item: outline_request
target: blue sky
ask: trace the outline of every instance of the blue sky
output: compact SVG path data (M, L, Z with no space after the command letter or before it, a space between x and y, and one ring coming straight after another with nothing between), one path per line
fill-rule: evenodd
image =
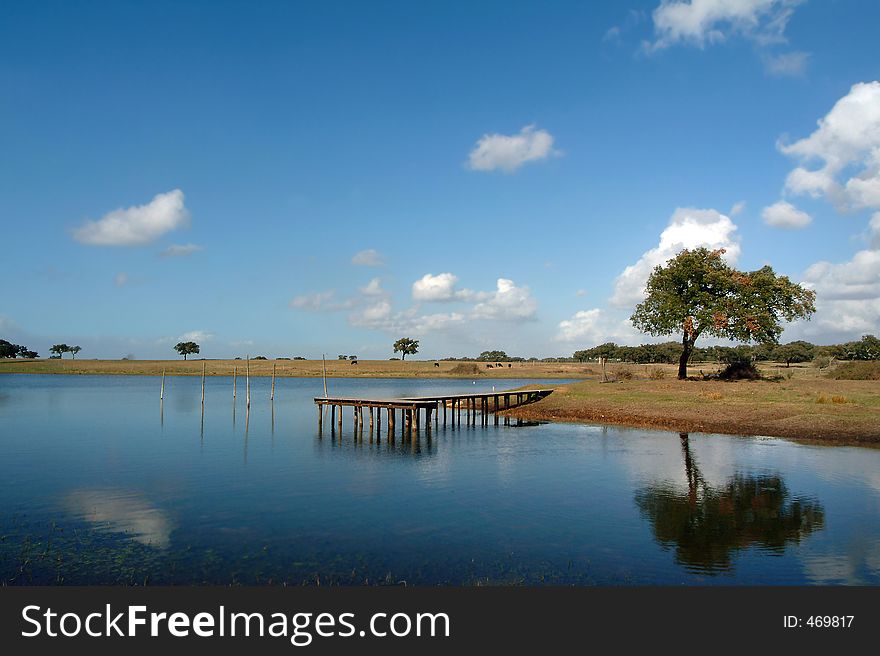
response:
M394 338L419 337L424 358L474 354L494 347L525 356L563 355L610 339L624 344L648 341L626 322L649 269L686 245L724 246L739 269L766 265L818 290L819 310L810 323L792 325L782 337L826 343L877 331L880 314L880 67L876 41L880 5L873 1L655 0L640 2L369 2L154 2L4 3L0 11L0 215L7 241L0 264L6 290L0 299L0 336L41 351L58 341L83 345L82 357L170 357L178 339L195 336L205 357L356 354L387 359Z

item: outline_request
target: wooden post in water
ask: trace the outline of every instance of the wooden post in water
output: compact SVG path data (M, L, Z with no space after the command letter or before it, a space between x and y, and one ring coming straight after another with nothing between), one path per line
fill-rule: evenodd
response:
M270 397L270 401L274 401L275 388L276 374L276 363L273 363L272 376L272 380Z
M246 360L246 406L249 410L250 404L250 395L249 372L249 355L247 355Z
M204 408L205 398L205 374L206 364L203 360L203 368L201 382L201 404Z
M499 397L496 393L493 398L494 412L494 425L498 426L499 422L499 418L498 414L499 406Z
M160 393L160 401L164 400L165 378L165 369L163 369L162 373L162 377Z
M341 433L342 428L343 424L343 408L341 404L339 404L338 408L339 408L337 424L338 428L338 431Z
M235 401L237 394L237 375L236 368L237 367L233 366L233 400Z
M318 430L320 434L323 429L323 413L324 405L317 405L318 413Z

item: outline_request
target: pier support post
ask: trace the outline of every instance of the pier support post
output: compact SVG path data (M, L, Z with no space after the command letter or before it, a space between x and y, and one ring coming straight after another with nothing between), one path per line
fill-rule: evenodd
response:
M499 417L498 413L499 409L499 396L495 394L493 398L494 414L494 425L498 426L499 422Z
M320 434L323 429L323 411L324 407L321 403L317 405L318 415L318 430Z

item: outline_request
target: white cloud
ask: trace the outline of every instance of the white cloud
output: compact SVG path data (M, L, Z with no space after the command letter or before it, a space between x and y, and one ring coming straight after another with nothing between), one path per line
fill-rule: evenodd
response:
M415 301L427 302L436 301L450 301L455 299L455 285L458 279L454 274L448 272L435 275L429 273L413 283L412 288L412 296Z
M118 287L123 287L129 282L129 278L127 274L123 272L119 272L115 277L115 285Z
M592 346L610 341L627 344L643 343L656 340L655 338L643 335L637 331L627 317L622 316L618 311L610 311L598 308L577 311L571 318L561 321L558 325L558 330L554 337L554 341L579 346L583 345Z
M330 303L335 295L335 290L326 290L328 291L316 292L297 296L292 299L289 304L291 308L303 309L312 311L341 309L336 304Z
M817 310L810 325L803 327L804 336L816 335L831 341L855 339L866 333L876 333L880 320L880 239L870 248L856 252L850 260L842 263L818 262L810 266L805 273L803 283L817 292ZM871 230L880 230L880 219L875 215L871 222Z
M558 341L574 342L578 341L593 344L601 343L603 333L598 324L602 317L602 310L598 308L579 311L570 319L561 321L559 325L559 331L556 337Z
M471 170L488 171L499 169L511 173L526 163L532 161L543 160L561 153L553 149L554 137L546 130L538 129L532 124L522 128L519 133L513 135L485 134L478 141L469 155L468 165Z
M380 253L373 249L367 249L357 252L352 258L351 263L359 266L378 267L384 265L384 259Z
M496 285L496 291L488 294L488 298L474 306L472 313L472 318L499 320L531 319L535 316L537 309L537 303L527 287L517 287L513 281L505 278L498 278Z
M740 255L740 246L736 233L737 227L729 217L713 209L677 208L673 214L668 225L661 234L658 246L645 252L636 263L625 268L615 281L615 288L611 300L612 304L621 307L628 307L636 305L644 299L644 291L647 280L654 267L665 264L682 250L703 247L714 249L725 249L725 259L733 266Z
M184 204L184 194L180 189L176 189L166 193L157 194L149 204L113 210L96 221L88 221L82 226L73 231L74 238L83 244L108 246L131 246L148 244L164 234L188 224L190 220L190 215Z
M783 77L799 77L804 75L811 54L800 51L792 51L777 54L775 55L767 54L763 57L763 61L766 72L772 76Z
M588 294L587 290L583 289L578 289L574 294L578 297L582 297Z
M366 296L380 296L385 293L381 286L381 279L377 277L370 280L370 282L365 286L360 288L359 291Z
M761 44L784 42L784 31L794 9L801 0L662 0L652 13L655 41L643 43L643 49L649 52L660 50L674 45L685 44L703 48L707 45L722 42L735 35L749 38Z
M880 81L854 84L846 96L837 101L827 115L819 120L817 129L809 136L787 145L781 142L778 146L781 152L799 160L799 166L790 173L786 181L786 189L797 194L808 194L814 197L826 196L841 209L880 208ZM820 167L808 168L812 162L820 162Z
M767 225L776 227L792 229L803 228L810 224L812 220L811 216L785 201L778 201L778 202L763 209L762 214L764 221Z
M733 217L737 216L743 212L746 206L746 201L737 201L731 208L729 212L729 216Z
M810 266L805 273L804 282L817 291L817 297L819 301L834 300L862 300L867 301L880 299L880 250L863 250L857 252L850 261L837 265L823 260Z
M188 244L172 244L159 254L163 257L183 257L203 250L202 246L190 243Z
M208 341L214 337L213 333L201 330L195 330L184 333L177 338L178 341L192 341L197 342Z

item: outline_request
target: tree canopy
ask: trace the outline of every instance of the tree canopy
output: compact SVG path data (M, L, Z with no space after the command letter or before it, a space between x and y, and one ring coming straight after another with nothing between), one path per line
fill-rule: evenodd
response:
M15 358L20 357L22 358L33 359L37 357L38 353L29 349L22 345L14 344L6 340L0 339L0 358Z
M50 352L56 354L59 358L63 356L63 354L71 351L71 347L68 345L63 343L61 344L56 344L50 347Z
M192 341L188 341L186 342L180 342L175 345L174 348L178 353L183 356L186 361L188 354L198 354L200 351L200 346L196 343Z
M704 334L746 342L776 342L782 331L781 322L808 318L815 310L815 292L790 281L787 276L777 276L769 265L753 272L739 272L723 260L724 249L712 250L702 247L691 250L685 249L663 266L656 266L647 282L645 300L637 306L631 320L636 328L651 335L664 335L682 332L682 346L678 376L682 380L687 377L687 363L699 336Z
M419 344L419 340L415 340L410 338L399 338L393 345L393 353L401 352L401 360L405 360L406 355L412 355L418 353Z

